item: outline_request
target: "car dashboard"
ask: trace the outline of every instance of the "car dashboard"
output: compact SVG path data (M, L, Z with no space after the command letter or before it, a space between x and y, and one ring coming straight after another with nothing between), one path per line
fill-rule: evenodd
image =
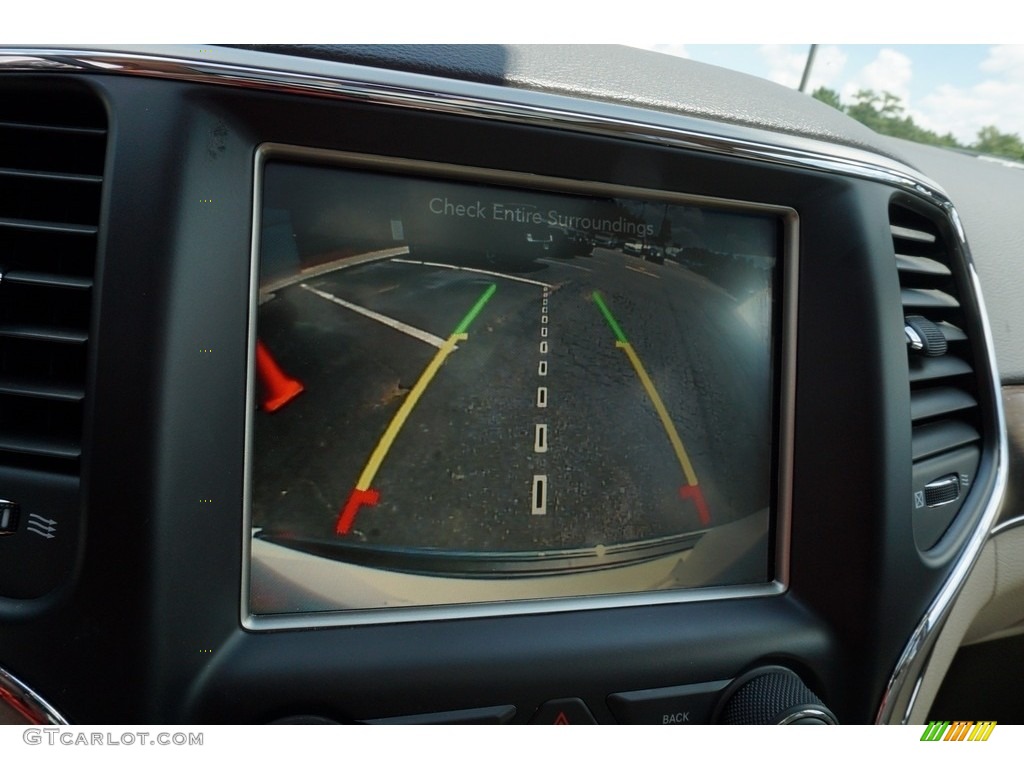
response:
M809 97L750 77L656 54L604 46L165 46L0 50L0 700L16 722L83 723L922 723L960 643L1015 635L1024 625L1023 580L1013 575L1023 547L1003 408L1020 417L1012 261L1021 169L885 139ZM989 317L980 285L997 298Z

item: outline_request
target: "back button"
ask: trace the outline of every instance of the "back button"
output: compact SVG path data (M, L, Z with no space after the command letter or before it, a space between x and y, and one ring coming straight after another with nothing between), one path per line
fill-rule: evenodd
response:
M613 715L620 724L676 725L709 724L715 704L729 681L724 680L700 684L645 690L614 694L608 697L607 704Z

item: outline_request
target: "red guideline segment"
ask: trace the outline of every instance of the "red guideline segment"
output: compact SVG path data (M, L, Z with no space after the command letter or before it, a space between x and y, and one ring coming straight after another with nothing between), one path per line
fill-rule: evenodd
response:
M699 486L695 485L688 485L680 487L680 496L684 499L693 499L700 520L703 525L710 525L710 514L702 492Z
M379 500L379 491L372 489L362 490L355 488L350 495L339 517L336 527L336 534L343 535L348 533L361 506L365 505L374 506Z

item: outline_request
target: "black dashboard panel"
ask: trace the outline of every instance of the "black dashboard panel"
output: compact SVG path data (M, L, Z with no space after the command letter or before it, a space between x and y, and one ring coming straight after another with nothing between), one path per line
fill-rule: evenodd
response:
M739 125L864 149L888 156L894 153L877 134L789 88L690 60L682 67L674 57L615 45L534 45L512 46L478 45L263 45L246 47L275 54L346 63L576 97L608 104L614 103L713 121L720 127L724 124Z
M971 273L942 198L909 168L865 152L860 127L842 125L843 146L821 144L817 128L795 137L731 124L709 134L710 122L616 105L607 115L594 100L542 94L532 107L529 94L487 84L470 100L465 83L341 65L334 91L317 74L285 83L244 71L238 60L293 70L292 58L231 52L228 66L136 59L120 74L4 73L0 89L85 88L103 104L109 120L81 452L77 554L64 560L56 589L29 600L0 590L0 666L25 682L71 722L267 722L301 715L349 722L499 707L517 723L529 722L548 700L580 699L598 722L616 722L607 700L612 694L734 680L755 667L776 664L791 668L844 723L872 723L901 694L908 645L951 577L961 578L1001 489L1000 425L982 318L972 298ZM781 337L793 346L793 369L781 376L792 411L792 428L781 418L780 450L792 453L778 477L777 594L621 605L595 602L542 612L426 615L414 621L254 632L243 627L247 393L251 356L250 299L256 151L266 143L488 169L787 207L799 215L795 316ZM912 504L913 431L901 285L890 218L893 206L925 221L950 248L948 281L959 294L973 373L965 375L979 408L968 420L982 456L969 496L946 537L924 555L915 543ZM112 691L109 671L115 664L125 684ZM0 546L16 547L21 533L0 538Z

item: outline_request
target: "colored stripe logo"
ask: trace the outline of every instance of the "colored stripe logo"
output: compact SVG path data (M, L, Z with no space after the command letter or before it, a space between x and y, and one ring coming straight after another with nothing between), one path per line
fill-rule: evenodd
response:
M930 721L921 737L920 741L987 741L998 722L995 721Z

